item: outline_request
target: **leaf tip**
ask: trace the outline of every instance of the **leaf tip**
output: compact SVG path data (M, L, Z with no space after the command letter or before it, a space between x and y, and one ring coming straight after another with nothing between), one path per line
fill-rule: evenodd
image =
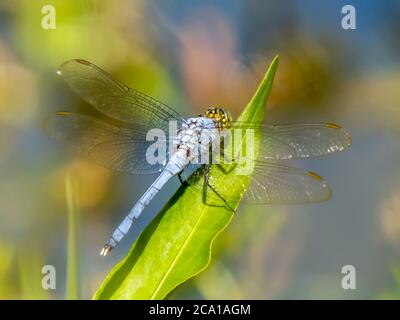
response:
M279 54L277 54L273 59L268 69L271 70L275 71L274 72L274 74L278 66L280 58Z

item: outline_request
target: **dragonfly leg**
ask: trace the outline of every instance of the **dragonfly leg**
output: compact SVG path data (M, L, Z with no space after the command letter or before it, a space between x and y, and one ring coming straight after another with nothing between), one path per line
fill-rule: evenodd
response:
M209 187L225 204L230 210L235 211L229 204L218 192L210 183L209 180L209 173L210 165L205 165L204 179L203 190L203 201L206 205L207 204L207 200L206 202L207 196L207 188Z
M233 156L229 163L224 164L218 163L216 164L219 169L225 174L228 174L236 168L237 164L237 159L234 157ZM225 145L223 142L220 147L224 155L225 153Z
M182 178L182 175L183 171L177 174L179 180L182 185L188 185L188 181Z
M181 184L184 184L184 180L183 180L181 175L182 173L181 171L179 174L178 172L178 176L177 174L179 180Z

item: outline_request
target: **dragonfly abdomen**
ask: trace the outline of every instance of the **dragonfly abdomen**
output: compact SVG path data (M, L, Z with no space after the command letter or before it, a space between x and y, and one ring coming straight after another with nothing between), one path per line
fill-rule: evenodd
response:
M187 166L187 161L184 156L184 149L179 149L171 158L169 162L160 175L146 191L136 203L129 213L113 233L109 240L102 250L100 255L107 255L124 237L128 232L132 225L139 217L155 196L168 181L174 176L181 172Z
M216 132L214 132L204 140L204 138L201 134L201 130L192 130L195 124L193 123L189 128L185 128L181 133L179 138L180 144L177 150L171 157L165 168L159 176L154 182L146 191L134 206L122 222L114 232L108 242L103 248L100 255L107 255L124 237L128 232L135 220L137 220L144 210L160 190L171 178L184 170L189 163L195 160L196 155L201 154L208 149L210 141L215 139ZM209 121L213 120L205 119Z

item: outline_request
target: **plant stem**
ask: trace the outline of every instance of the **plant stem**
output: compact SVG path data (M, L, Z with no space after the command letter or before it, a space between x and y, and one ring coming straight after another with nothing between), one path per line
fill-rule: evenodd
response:
M67 266L66 289L66 299L71 300L79 299L79 261L78 238L79 201L79 186L77 176L71 172L67 172L65 179L66 200L68 213L68 235L67 258Z

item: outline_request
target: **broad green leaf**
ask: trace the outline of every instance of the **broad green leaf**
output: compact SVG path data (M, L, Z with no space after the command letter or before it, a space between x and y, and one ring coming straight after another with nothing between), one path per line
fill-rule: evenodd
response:
M234 214L231 209L221 206L212 206L204 204L202 193L194 188L182 185L157 216L141 234L126 257L114 267L94 296L95 299L163 299L177 286L205 269L211 260L211 249L213 241L218 235L230 222ZM257 91L237 120L246 122L263 123L265 114L265 104L271 89L279 58L276 57L267 71ZM229 180L229 194L237 196L234 203L229 204L236 209L239 204L241 196L250 183L250 176L238 176L233 172L226 174L222 173L220 169L213 165L211 168L212 184L219 190L225 191L227 185L226 181ZM255 148L257 148L259 137L255 136ZM202 184L203 180L199 179L198 184Z

